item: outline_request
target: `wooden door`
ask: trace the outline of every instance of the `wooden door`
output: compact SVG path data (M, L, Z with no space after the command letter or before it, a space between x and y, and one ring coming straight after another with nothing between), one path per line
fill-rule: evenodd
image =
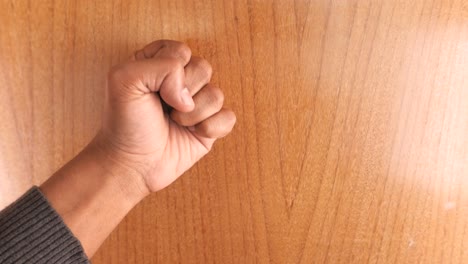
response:
M210 0L106 0L102 1L0 0L0 201L2 208L33 184L39 184L79 151L93 136L99 127L106 73L110 66L127 58L132 51L155 39L175 39L187 42L195 53L211 61L215 70L214 80L225 92L227 105L237 113L238 122L232 134L216 144L213 151L170 187L151 196L135 208L108 239L93 259L93 263L461 263L468 263L468 5L465 0L348 0Z

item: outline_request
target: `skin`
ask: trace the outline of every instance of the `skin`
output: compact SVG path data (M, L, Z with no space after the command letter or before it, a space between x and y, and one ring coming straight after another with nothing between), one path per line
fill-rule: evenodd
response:
M232 129L236 121L235 113L223 107L224 97L222 91L211 83L212 68L206 60L191 55L191 51L187 45L176 41L160 40L149 44L141 50L136 51L128 61L112 68L109 73L104 117L102 127L93 140L72 160L59 170L40 187L42 191L73 233L80 241L88 257L92 257L104 240L134 206L151 193L162 189L173 182L200 159L209 152L216 140L228 134Z

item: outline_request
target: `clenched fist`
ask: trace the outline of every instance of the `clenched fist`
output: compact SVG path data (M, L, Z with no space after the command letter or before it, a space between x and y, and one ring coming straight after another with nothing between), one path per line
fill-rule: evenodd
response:
M209 152L215 140L228 134L232 129L236 121L235 113L223 107L224 96L221 90L210 82L212 74L212 67L206 60L191 55L191 51L187 45L179 42L167 40L159 40L148 45L135 53L129 61L116 66L109 72L105 116L102 128L96 140L109 157L129 171L129 177L142 177L149 191L157 191L169 185L201 158Z

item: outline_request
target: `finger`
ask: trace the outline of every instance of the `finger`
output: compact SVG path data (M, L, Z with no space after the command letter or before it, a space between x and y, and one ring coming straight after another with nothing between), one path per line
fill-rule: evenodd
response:
M181 112L191 112L194 108L194 102L190 92L185 85L184 71L182 66L175 68L171 73L169 73L161 85L159 92L161 97L168 105Z
M156 53L158 51L167 43L167 40L158 40L148 44L143 48L139 50L138 50L134 53L136 61L137 60L148 59L153 57Z
M189 90L191 95L194 95L207 84L208 84L211 79L212 73L212 68L209 62L202 58L193 56L190 61L185 67L185 81L186 85Z
M165 102L172 107L182 112L192 111L194 104L189 91L185 88L184 77L184 69L179 59L172 58L156 58L149 60L132 61L115 67L109 72L109 79L110 87L120 90L111 93L111 95L126 100L132 99L132 95L140 95L159 91L160 95Z
M222 110L198 124L193 127L189 128L193 133L201 137L205 138L206 143L214 142L214 139L220 138L225 136L230 133L236 121L236 117L233 111L223 108Z
M174 121L180 125L185 126L193 126L199 123L220 111L222 108L224 101L224 95L220 89L210 84L208 84L195 95L193 99L195 106L193 110L186 113L175 110L171 111L171 117Z
M167 40L165 45L158 50L157 51L153 56L153 58L162 57L169 57L178 59L181 63L184 66L188 64L190 60L191 56L191 51L189 47L184 43L175 41L171 41Z
M160 54L167 56L168 55L172 57L180 59L183 65L186 65L190 60L191 55L191 51L189 47L184 43L176 41L170 40L157 40L147 45L142 49L135 52L134 54L135 60L149 59L154 57L155 55Z

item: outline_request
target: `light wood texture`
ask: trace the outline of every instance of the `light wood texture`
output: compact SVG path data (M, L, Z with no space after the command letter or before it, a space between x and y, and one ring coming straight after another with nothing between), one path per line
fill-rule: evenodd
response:
M232 135L217 143L212 152L172 186L152 196L136 207L108 239L94 259L94 263L448 263L468 263L468 3L464 0L350 0L204 1L192 0L44 1L0 0L0 200L2 208L33 184L39 184L80 150L92 137L99 126L106 72L111 65L123 60L134 50L155 39L166 38L186 41L196 53L211 61L215 70L214 80L225 92L227 104L237 112L238 122Z

